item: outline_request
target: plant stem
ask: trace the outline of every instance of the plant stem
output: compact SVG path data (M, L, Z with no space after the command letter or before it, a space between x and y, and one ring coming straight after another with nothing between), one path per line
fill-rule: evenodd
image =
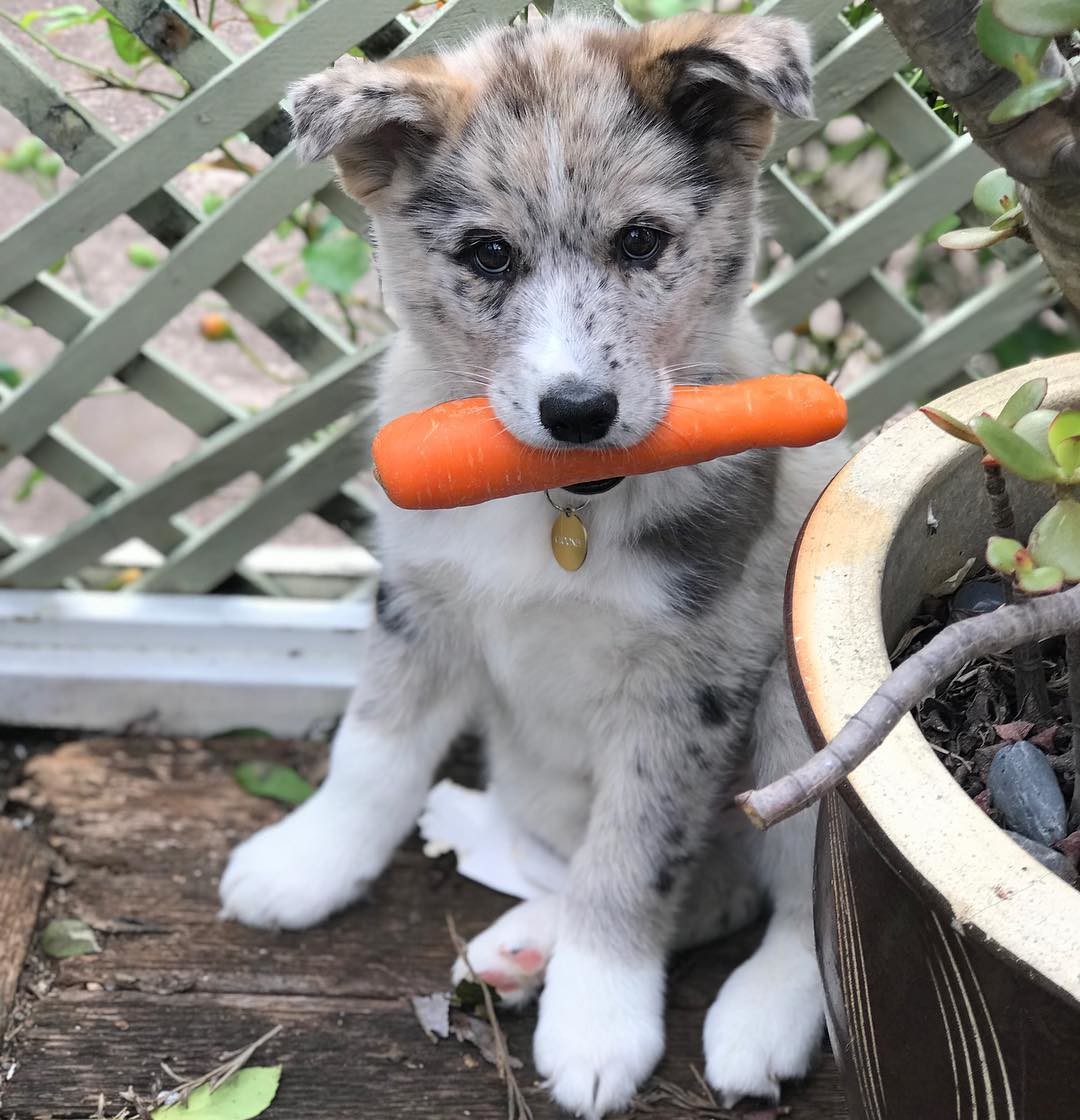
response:
M1068 674L1068 694L1070 714L1072 759L1074 775L1074 783L1070 809L1070 823L1073 828L1080 828L1080 630L1073 630L1068 633L1066 640L1066 647Z
M1011 650L1018 715L1030 714L1037 717L1050 718L1050 703L1045 673L1038 644L1024 643ZM998 536L1014 539L1018 533L1002 467L996 461L984 459L983 466L985 487L989 500L994 530ZM1002 575L1006 603L1014 602L1015 594L1011 577Z
M1026 601L950 625L918 652L898 666L825 748L797 770L762 788L738 794L735 801L758 828L766 829L812 804L841 783L882 741L919 700L931 693L938 683L975 658L1003 652L1022 643L1042 640L1061 634L1080 633L1080 586Z
M23 26L19 19L0 8L0 18L17 28L57 60L76 67L84 72L97 78L108 86L129 92L134 92L146 96L160 105L160 99L181 100L180 96L159 91L152 91L140 86L109 69L103 68L88 60L74 56L58 48L43 35L28 26Z

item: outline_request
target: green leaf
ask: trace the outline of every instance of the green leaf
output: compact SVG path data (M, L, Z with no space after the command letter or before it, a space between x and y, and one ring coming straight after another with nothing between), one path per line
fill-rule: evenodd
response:
M991 536L988 542L986 554L986 561L989 566L996 571L1007 574L1013 574L1017 569L1017 555L1024 550L1021 542L1013 539L996 536Z
M144 243L132 243L127 250L127 255L130 262L137 267L145 269L152 269L160 263L160 259L154 249Z
M1080 502L1068 497L1058 502L1038 521L1031 534L1028 549L1037 565L1058 567L1068 582L1080 582Z
M1025 223L1025 215L1023 206L1018 204L1005 212L992 222L989 228L995 231L1006 229L1015 230Z
M295 806L306 800L314 792L313 787L292 768L279 765L253 761L239 764L234 771L234 778L242 788L253 795L278 801L288 805Z
M970 427L951 415L939 409L929 406L925 406L919 410L924 416L940 429L955 438L974 445L981 446L980 442Z
M208 192L203 198L201 203L204 214L208 216L212 215L223 206L226 200L224 196L217 192Z
M19 25L24 29L28 29L36 21L47 14L44 10L33 9L23 14L19 21Z
M338 294L347 294L370 267L370 248L366 241L354 234L348 233L341 236L313 241L304 247L302 256L309 278L316 284Z
M0 382L13 389L18 387L21 383L22 377L18 370L13 366L5 362L0 362Z
M989 115L988 120L992 123L1004 123L1034 112L1057 99L1070 90L1071 86L1067 77L1043 79L1021 86L996 106Z
M49 179L56 179L63 167L63 161L59 155L50 151L45 151L38 155L34 162L34 169L43 176Z
M1053 37L1064 36L1080 27L1080 0L993 0L993 11L999 22L1012 30L1028 35Z
M250 1120L261 1115L273 1102L279 1087L282 1066L243 1068L212 1092L208 1083L192 1092L186 1102L156 1109L151 1113L153 1120Z
M996 17L990 0L983 0L976 21L976 34L980 47L987 58L1017 75L1023 83L1028 84L1036 80L1041 62L1051 41L1051 37L1034 37L1021 34L1004 25Z
M1027 442L1042 455L1050 456L1048 436L1049 427L1058 414L1056 410L1050 409L1038 409L1020 418L1013 427L1013 431Z
M41 935L40 944L42 951L52 958L61 959L97 953L102 951L93 931L85 922L78 919L57 919L48 923Z
M1027 571L1022 571L1017 574L1016 581L1018 586L1028 595L1036 595L1052 593L1061 590L1064 580L1062 570L1053 566L1043 566Z
M38 484L46 478L46 473L39 468L34 467L27 472L12 498L17 503L26 502L32 495Z
M84 25L95 21L96 13L90 12L80 4L70 4L51 9L46 14L50 17L43 28L46 35L72 27Z
M1048 383L1046 378L1037 378L1023 384L1008 400L998 415L998 422L1013 429L1020 419L1036 410L1040 409L1048 391Z
M1008 471L1029 481L1038 482L1057 481L1060 476L1059 468L1053 460L1037 451L1026 440L998 421L986 416L980 416L973 420L971 426L986 450Z
M1015 182L1004 168L998 167L984 175L977 183L973 192L973 202L978 209L992 218L996 218L1016 205L1019 198Z
M972 227L951 231L938 238L938 244L943 248L949 250L962 250L973 251L990 247L1014 235L1012 229L994 230L988 227Z
M7 157L6 166L7 170L14 172L21 172L31 167L39 156L46 150L44 143L35 136L28 136L17 142Z
M114 49L121 60L130 65L136 65L144 58L148 57L151 53L142 42L110 13L107 18L107 24L109 33Z
M1080 467L1080 411L1072 410L1061 412L1050 425L1047 434L1049 450L1067 476L1073 476Z

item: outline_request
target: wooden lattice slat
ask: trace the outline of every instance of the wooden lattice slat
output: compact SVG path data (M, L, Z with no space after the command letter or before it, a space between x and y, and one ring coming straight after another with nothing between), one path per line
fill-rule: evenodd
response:
M330 167L299 168L288 144L288 120L279 103L287 82L324 66L360 41L371 58L406 55L458 40L484 22L508 22L518 14L522 0L453 0L420 27L402 12L405 0L316 0L311 9L239 59L179 0L100 0L104 6L189 84L192 92L137 138L124 144L0 35L0 101L82 175L78 182L0 238L0 298L66 345L42 373L13 391L0 387L0 464L21 454L91 506L90 512L48 540L30 546L0 525L0 581L25 588L66 585L113 546L139 536L163 553L163 562L134 585L137 590L208 591L238 572L255 590L276 591L242 566L246 553L309 509L365 540L371 503L348 481L363 464L373 412L367 403L379 348L358 351L312 308L245 253L297 205L313 196L358 233L367 230L366 213L333 184ZM835 296L887 355L849 394L855 435L946 382L974 350L986 348L1041 310L1055 295L1041 262L1026 252L1004 254L1012 268L1001 282L931 323L879 269L887 255L969 200L972 183L990 164L966 139L957 139L897 73L906 61L877 15L853 30L843 19L844 0L763 0L757 10L805 20L814 34L817 122L783 122L766 160L769 231L796 262L768 276L751 299L764 321L777 332L797 326L824 299ZM146 343L180 308L205 288L214 288L252 325L283 348L311 379L253 417ZM85 394L111 375L204 438L197 451L146 483L135 484L57 423ZM829 218L781 166L786 150L815 136L826 121L853 112L890 145L909 170L877 203L840 223ZM169 249L169 257L114 307L102 312L42 269L124 212ZM241 129L272 160L209 217L168 183L173 175ZM263 476L257 491L208 526L194 527L182 511L248 470ZM541 11L617 14L609 0L541 0Z

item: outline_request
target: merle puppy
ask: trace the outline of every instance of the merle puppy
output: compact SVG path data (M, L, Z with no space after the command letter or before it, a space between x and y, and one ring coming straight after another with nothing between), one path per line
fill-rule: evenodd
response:
M534 1062L561 1106L592 1118L624 1107L662 1054L665 962L670 952L738 927L768 904L772 914L762 946L724 984L705 1022L707 1079L726 1098L778 1095L780 1080L805 1075L819 1047L824 1008L811 927L812 813L757 836L730 805L734 789L770 781L809 753L788 686L780 633L784 571L799 523L836 464L835 448L754 452L663 473L444 512L382 511L378 532L384 573L357 689L337 733L328 780L307 804L236 849L220 884L225 914L254 926L296 928L317 923L362 895L415 824L435 769L451 741L466 725L483 729L493 792L518 825L569 861L566 892L518 905L470 945L470 963L515 1003L541 992ZM504 426L535 447L632 445L662 423L673 384L721 382L770 370L769 351L745 307L757 239L757 166L772 137L775 112L811 117L810 49L803 28L783 19L694 14L639 28L569 18L488 31L449 53L376 65L349 58L292 89L296 138L303 159L335 158L343 186L372 212L387 300L400 326L380 376L382 419L458 397L486 393ZM588 559L578 571L564 570L552 555L553 506L572 509L589 534Z

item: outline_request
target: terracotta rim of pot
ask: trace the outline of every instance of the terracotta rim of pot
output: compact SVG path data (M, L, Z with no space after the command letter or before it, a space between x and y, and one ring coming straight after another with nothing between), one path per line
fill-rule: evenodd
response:
M857 454L825 491L804 527L789 577L789 646L793 679L812 735L818 730L820 742L830 740L890 672L881 612L884 566L903 519L918 502L925 506L935 481L978 453L932 427L917 413L893 425ZM952 913L954 924L1035 970L1045 983L1080 1002L1080 893L1031 859L979 809L942 765L909 714L841 789L841 794L886 854L906 863ZM1049 406L1060 407L1080 401L1080 354L1040 362L971 384L944 397L936 404L963 418L987 409L995 412L1022 382L1041 375L1050 379Z

